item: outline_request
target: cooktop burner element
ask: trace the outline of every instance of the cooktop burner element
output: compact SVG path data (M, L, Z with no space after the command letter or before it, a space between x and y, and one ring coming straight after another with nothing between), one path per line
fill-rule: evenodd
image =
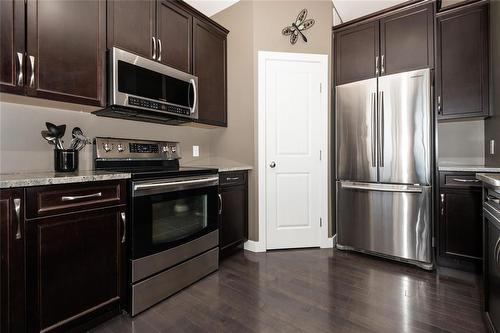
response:
M97 137L94 141L94 165L96 170L123 172L132 173L132 179L145 178L158 178L186 176L209 174L216 174L218 170L214 169L197 167L180 167L179 162L181 155L180 144L176 142L127 139L103 137Z

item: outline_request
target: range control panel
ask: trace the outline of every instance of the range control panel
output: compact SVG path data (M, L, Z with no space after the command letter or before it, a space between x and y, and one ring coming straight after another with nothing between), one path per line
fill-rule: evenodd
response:
M116 138L96 137L94 141L94 158L101 159L125 159L129 160L138 159L160 159L173 160L181 158L180 151L180 145L178 142L162 141L137 140Z

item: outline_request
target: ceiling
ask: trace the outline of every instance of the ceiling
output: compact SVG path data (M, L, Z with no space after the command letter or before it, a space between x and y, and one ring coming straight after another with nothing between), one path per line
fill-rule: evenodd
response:
M240 0L183 0L204 14L210 17L219 12L234 4Z
M346 22L378 11L386 8L408 1L406 0L332 0L335 8L342 22Z

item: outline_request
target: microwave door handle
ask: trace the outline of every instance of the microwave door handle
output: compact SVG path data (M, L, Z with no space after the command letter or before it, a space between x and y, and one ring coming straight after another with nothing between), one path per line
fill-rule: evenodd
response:
M197 94L196 83L194 79L191 79L190 82L193 90L193 94L194 98L193 99L193 103L191 107L191 114L195 113L195 109L197 104Z

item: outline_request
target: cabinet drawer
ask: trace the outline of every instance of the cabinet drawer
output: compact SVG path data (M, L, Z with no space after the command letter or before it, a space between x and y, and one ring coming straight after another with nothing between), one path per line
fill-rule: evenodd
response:
M472 187L482 187L482 182L476 178L475 173L467 173L453 172L451 173L441 173L441 177L440 183L441 187L463 187L467 188Z
M27 189L27 218L33 218L45 216L73 212L87 209L124 204L126 200L125 186L125 182L121 181L113 181L109 182L95 182L35 187Z
M246 182L247 174L244 170L240 172L228 172L220 173L219 176L219 182L221 186L234 185L244 185Z

